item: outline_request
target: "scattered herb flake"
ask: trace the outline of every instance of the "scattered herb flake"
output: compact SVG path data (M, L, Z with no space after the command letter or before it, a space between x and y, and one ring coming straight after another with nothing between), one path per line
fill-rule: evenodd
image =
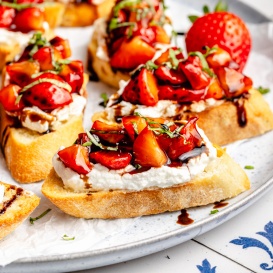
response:
M31 224L34 224L34 221L38 220L45 216L47 213L51 211L51 209L48 209L45 211L40 215L34 218L30 217L30 219L29 219Z
M100 96L103 100L104 101L98 104L102 106L105 107L106 107L107 104L109 99L107 94L106 93L102 93Z
M220 211L216 209L214 211L213 209L210 213L211 215L214 214L218 213Z
M74 238L76 237L70 237L65 234L62 236L62 239L67 241L72 240L76 239Z
M243 168L246 169L251 170L255 168L253 167L255 166L247 165Z
M270 92L270 89L269 88L265 88L261 86L260 86L257 88L259 92L263 95L264 94L266 94Z

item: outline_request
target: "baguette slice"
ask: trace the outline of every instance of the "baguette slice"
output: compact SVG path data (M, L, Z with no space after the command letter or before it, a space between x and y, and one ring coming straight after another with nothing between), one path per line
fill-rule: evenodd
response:
M109 15L112 8L115 2L115 0L105 0L98 4L82 3L76 3L71 2L65 5L65 9L64 14L61 21L61 26L70 27L80 27L92 25L96 19L101 18L105 18Z
M25 220L28 216L38 205L41 199L29 191L26 191L21 188L1 182L0 183L0 191L4 186L4 195L3 202L0 202L0 240L10 233Z
M176 211L184 208L205 205L233 197L250 188L250 183L248 178L243 169L229 157L223 149L218 148L217 158L209 163L204 172L198 175L190 182L167 188L159 188L145 189L141 191L127 191L123 190L103 191L84 193L78 193L68 190L63 187L63 183L53 168L42 186L42 192L49 200L66 213L76 217L89 218L103 218L103 219L136 217L138 216L162 213L168 211Z
M4 156L6 160L7 166L15 180L22 183L30 183L39 181L45 178L52 166L51 158L61 145L66 146L71 145L71 139L73 140L77 138L79 132L83 131L82 121L83 119L83 115L78 116L74 116L64 123L55 131L42 135L34 131L24 128L15 128L13 121L6 113L1 105L1 122L0 126L1 138L1 145Z
M240 126L239 120L240 118L240 114L235 104L231 101L226 100L225 102L219 105L209 107L205 110L201 112L179 111L175 117L171 117L175 120L186 120L192 117L198 117L197 125L203 130L212 143L217 143L217 145L225 145L236 141L260 135L265 133L273 129L273 114L269 105L260 93L260 92L254 89L250 89L248 97L242 97L243 104L247 122L245 126ZM92 121L99 120L111 123L116 122L113 120L109 120L106 110L105 111L95 113L92 117ZM167 116L163 117L172 118ZM133 110L137 112L137 109Z

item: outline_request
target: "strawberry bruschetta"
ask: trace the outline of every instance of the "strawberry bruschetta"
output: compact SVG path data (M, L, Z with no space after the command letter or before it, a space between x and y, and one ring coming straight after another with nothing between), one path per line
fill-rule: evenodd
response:
M169 18L165 16L165 7L163 1L159 0L148 1L132 0L134 1L122 0L118 0L113 8L110 16L108 20L102 19L97 20L94 25L94 32L89 47L89 63L92 71L94 71L98 78L111 86L118 88L120 79L124 80L129 79L129 74L141 64L145 63L149 60L153 58L157 51L171 42L172 28Z
M230 158L223 149L214 146L196 125L197 118L192 118L188 121L173 122L165 119L151 119L140 116L124 116L121 125L111 125L99 121L95 121L90 131L79 135L74 145L59 150L53 158L53 168L42 186L42 193L58 207L65 212L76 217L91 218L123 218L162 213L166 211L174 211L195 206L205 205L235 196L250 188L250 182L243 169Z
M239 67L231 58L228 52L215 46L204 54L200 52L192 52L185 58L179 48L169 48L159 57L147 63L134 72L130 80L121 84L121 89L115 94L111 96L105 110L94 115L93 120L99 119L111 122L120 122L122 117L137 112L150 117L166 117L174 120L187 119L194 116L199 117L198 124L200 128L204 130L206 134L212 142L221 145L262 134L273 129L273 114L269 106L260 93L253 88L252 80L238 71Z
M25 190L19 187L5 183L0 181L0 240L6 236L19 226L38 205L41 199L33 193Z
M0 133L1 146L6 160L7 166L15 180L24 183L34 182L44 179L51 166L51 158L56 150L62 144L67 145L71 144L71 138L76 137L79 132L82 131L82 124L83 112L86 104L85 75L83 71L83 65L81 61L67 59L71 53L68 41L57 36L48 41L42 37L40 33L36 33L32 38L24 51L18 61L9 63L5 68L3 80L4 86L0 91L1 115Z
M35 31L40 31L48 38L53 37L53 29L60 24L60 20L64 11L64 8L62 4L54 2L49 2L43 3L43 0L25 0L11 1L7 0L0 2L0 70L3 68L6 62L12 61L15 56L20 53Z

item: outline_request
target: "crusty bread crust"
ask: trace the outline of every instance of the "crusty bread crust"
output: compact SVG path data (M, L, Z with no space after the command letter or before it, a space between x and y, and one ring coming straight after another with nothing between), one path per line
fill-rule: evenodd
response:
M44 179L52 167L52 158L61 145L66 146L71 145L78 135L83 129L82 123L83 115L78 116L74 116L68 121L63 123L56 131L45 134L40 134L34 131L24 128L14 128L14 122L5 112L1 105L1 112L0 137L2 150L6 160L7 166L11 173L14 179L21 183L31 183Z
M38 205L41 199L35 195L25 191L23 193L15 198L11 206L8 207L6 211L0 214L0 240L10 233L25 220L28 216ZM9 201L16 193L14 189L12 189L10 185L0 181L0 185L3 185L5 188L5 195ZM0 202L0 209L2 209L2 206Z
M97 5L86 3L69 3L66 5L64 15L63 14L61 25L67 27L80 27L92 25L95 20L102 17L105 18L109 15L112 8L115 2L115 0L106 0L101 3Z
M65 6L63 3L55 2L44 2L42 5L44 10L45 20L47 22L48 22L50 28L53 29L61 25L63 18L65 10Z
M197 176L190 182L167 188L146 189L141 191L126 191L119 190L84 193L78 193L68 190L63 187L63 183L53 168L42 186L42 192L49 200L66 213L76 217L87 218L101 218L105 219L116 218L125 218L162 213L168 211L176 211L184 208L205 205L233 197L250 188L250 183L247 176L241 167L219 147L217 159L209 163L204 172Z
M130 74L119 70L114 71L111 67L109 61L104 60L100 58L97 56L98 42L98 34L97 29L94 29L94 33L93 34L90 42L88 46L88 60L91 74L93 71L99 79L109 85L115 88L119 88L119 83L122 79L126 81L130 79Z
M237 109L234 103L230 101L225 101L224 103L217 106L213 106L201 112L184 112L177 116L180 120L187 120L191 117L195 116L199 117L197 123L200 128L204 130L205 133L212 143L215 143L219 145L225 145L236 141L260 135L273 129L273 114L269 105L258 91L254 89L249 92L250 96L247 98L242 98L246 115L247 124L243 127L239 126ZM98 120L109 122L105 111L94 113L92 119L93 121Z

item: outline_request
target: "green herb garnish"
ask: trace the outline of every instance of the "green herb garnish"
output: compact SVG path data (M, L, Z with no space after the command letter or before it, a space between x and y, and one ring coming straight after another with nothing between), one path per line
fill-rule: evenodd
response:
M101 105L105 107L106 107L107 104L109 99L107 94L106 93L102 93L100 96L103 100L103 102L99 104Z
M211 215L214 214L218 213L220 211L216 209L211 211L210 212Z
M260 86L257 88L259 92L263 95L269 93L270 91L270 89L269 88L265 88L261 86Z
M90 140L90 144L91 145L93 144L97 146L101 149L104 150L108 150L117 151L118 149L117 145L116 147L106 146L100 143L100 141L99 137L94 134L93 134L87 130L86 133ZM86 145L89 144L89 142L84 143L86 144L85 146L89 146L89 145ZM112 132L108 132L106 133L110 133Z
M30 219L29 219L31 224L34 224L34 221L36 221L40 219L46 215L47 213L51 211L51 209L48 209L45 211L40 215L34 218L30 217Z
M62 236L62 239L67 241L72 240L76 239L74 238L76 237L70 237L65 234L65 235Z
M247 165L243 168L246 169L251 170L255 168L253 167L255 166Z

